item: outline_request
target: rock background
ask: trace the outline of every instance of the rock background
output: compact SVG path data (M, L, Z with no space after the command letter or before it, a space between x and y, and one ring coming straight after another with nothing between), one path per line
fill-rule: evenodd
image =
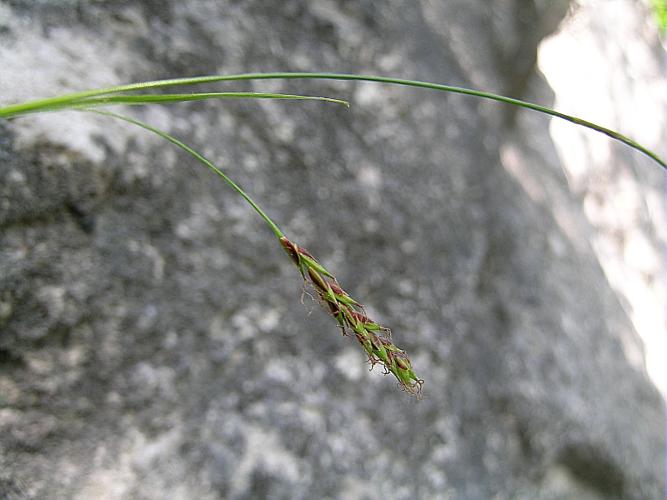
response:
M468 98L368 84L325 82L264 82L245 87L350 97L352 110L315 103L255 102L211 103L135 110L139 116L187 140L238 180L294 239L317 255L396 337L426 381L426 398L418 403L396 389L392 380L366 370L361 352L307 297L302 306L300 278L259 218L226 186L173 148L139 130L98 117L67 113L31 117L0 125L0 496L7 498L231 498L540 498L658 498L663 492L663 404L644 367L644 348L618 290L611 287L592 243L596 235L579 192L571 188L545 118ZM280 7L259 1L23 2L0 2L0 92L2 103L83 88L175 76L285 69L377 73L478 87L552 104L554 94L535 69L538 45L566 15L569 3L510 0L427 2L284 1ZM654 32L636 34L652 62L661 60ZM648 159L615 147L639 171L657 170ZM642 3L623 1L637 17L648 18ZM637 175L635 186L657 182Z

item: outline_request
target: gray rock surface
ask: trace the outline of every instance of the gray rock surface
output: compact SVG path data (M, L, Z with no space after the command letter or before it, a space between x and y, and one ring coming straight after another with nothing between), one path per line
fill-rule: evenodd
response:
M0 124L0 491L3 498L282 499L477 498L659 498L663 487L663 402L644 371L641 342L589 243L592 232L579 199L571 194L544 118L463 97L374 85L327 82L266 82L228 87L350 96L351 110L315 103L227 102L135 110L138 115L188 141L237 179L293 238L320 258L394 335L426 382L424 401L416 402L397 390L391 378L367 372L361 351L301 292L300 277L260 219L221 181L161 140L110 120L71 113L38 116ZM177 76L267 70L321 70L388 74L508 92L548 104L554 98L534 68L537 45L564 17L568 2L493 0L435 2L305 1L92 2L1 2L0 6L0 93L3 102L101 85ZM637 168L657 168L644 158L636 158Z

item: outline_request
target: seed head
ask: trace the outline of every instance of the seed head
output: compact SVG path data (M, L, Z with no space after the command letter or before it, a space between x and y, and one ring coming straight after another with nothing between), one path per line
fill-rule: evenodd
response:
M305 281L312 286L320 302L334 318L344 335L354 336L365 351L372 368L376 364L381 364L386 374L391 373L395 376L401 388L410 394L420 398L422 387L424 382L416 376L406 353L392 342L390 330L370 319L366 314L363 305L355 300L342 288L333 275L326 270L309 252L282 236L280 240L282 246L296 265Z

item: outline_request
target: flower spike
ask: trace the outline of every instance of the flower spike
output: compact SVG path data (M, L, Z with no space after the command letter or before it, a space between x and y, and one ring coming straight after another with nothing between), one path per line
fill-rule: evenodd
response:
M385 374L394 374L400 387L411 395L421 398L421 392L424 381L416 376L406 352L396 346L391 339L391 331L368 317L362 304L353 299L340 285L334 276L306 250L282 236L279 241L299 270L305 282L310 283L320 302L334 318L345 336L354 336L365 351L372 368L376 364L382 364Z

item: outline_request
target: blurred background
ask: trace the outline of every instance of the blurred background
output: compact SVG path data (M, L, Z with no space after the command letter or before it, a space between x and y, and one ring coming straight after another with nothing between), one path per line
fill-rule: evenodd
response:
M377 369L371 373L355 340L341 337L332 319L303 293L300 276L260 219L229 187L168 143L123 123L77 113L49 114L0 123L0 498L104 499L416 499L650 499L664 496L664 396L667 392L665 243L667 239L664 171L649 159L598 134L530 112L467 97L366 83L267 81L205 88L315 94L350 99L351 109L311 102L209 102L131 110L137 117L171 132L211 159L242 185L293 239L320 259L377 320L390 327L425 382L423 401L411 399ZM158 1L0 0L0 104L89 88L171 77L263 71L323 71L380 74L476 88L536 102L619 130L665 157L665 54L660 44L658 2L634 0L262 1Z

